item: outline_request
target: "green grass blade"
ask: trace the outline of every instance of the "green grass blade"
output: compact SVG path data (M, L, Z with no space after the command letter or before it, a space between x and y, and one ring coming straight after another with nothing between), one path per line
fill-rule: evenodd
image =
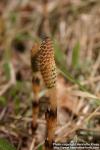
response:
M61 74L71 82L77 84L79 86L80 90L85 91L86 91L86 88L82 85L81 85L79 81L73 78L67 70L68 69L62 68L60 69L58 69Z
M61 50L58 43L56 42L54 42L55 56L56 61L60 64L64 64L65 59L65 55L64 54Z
M0 106L6 106L7 100L6 102L6 98L4 96L0 96Z
M0 150L16 150L16 148L5 139L0 139Z
M79 81L73 78L67 70L66 65L65 67L66 62L65 61L65 57L64 53L60 50L59 45L57 42L54 42L55 54L56 60L60 67L58 68L60 69L58 69L61 74L71 82L77 84L78 85L80 89L85 91L86 90L84 86L81 85ZM74 50L74 54L77 49L78 52L80 45L79 47L79 43L75 46ZM74 61L76 61L75 59Z
M72 56L72 66L75 68L77 68L79 64L79 55L80 45L78 41L73 49Z
M41 145L38 149L38 150L42 150L42 146Z
M10 80L10 67L8 62L5 62L3 66L4 68L4 70L7 80Z

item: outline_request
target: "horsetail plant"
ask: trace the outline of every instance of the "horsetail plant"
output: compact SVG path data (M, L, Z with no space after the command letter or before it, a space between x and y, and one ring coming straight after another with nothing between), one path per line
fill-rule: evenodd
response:
M54 50L52 44L52 40L51 42L50 38L46 37L42 42L38 52L36 53L37 57L36 61L34 58L35 62L33 63L36 64L37 68L41 73L43 79L46 87L48 90L49 100L47 109L45 113L45 117L47 124L47 129L45 142L44 149L47 150L52 150L53 148L53 144L55 136L55 130L57 126L57 103L56 86L56 81L57 75L56 70L56 66L54 58Z
M45 116L47 123L47 130L45 144L45 148L43 149L48 150L54 149L52 148L53 144L52 144L54 140L55 130L55 129L57 125L57 106L56 89L56 67L54 57L54 51L51 40L48 37L44 39L40 47L39 57L38 58L40 69L40 71L42 75L44 82L47 88L48 88L49 100L47 111L46 110Z

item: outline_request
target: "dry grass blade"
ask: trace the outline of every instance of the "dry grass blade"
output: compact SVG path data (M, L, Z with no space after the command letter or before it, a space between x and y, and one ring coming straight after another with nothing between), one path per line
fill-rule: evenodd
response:
M78 96L85 98L98 99L100 99L100 98L88 92L85 92L77 90L78 91L72 90L74 91L69 91L73 94L71 95Z

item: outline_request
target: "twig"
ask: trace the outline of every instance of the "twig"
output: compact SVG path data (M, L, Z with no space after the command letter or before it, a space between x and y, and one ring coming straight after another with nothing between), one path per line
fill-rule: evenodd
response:
M34 150L39 150L37 149L45 143L45 140L43 141L34 148Z
M34 137L31 144L31 145L29 149L30 150L34 150L35 141Z
M11 84L13 83L9 82L4 86L3 86L1 91L0 92L0 96L1 96L13 85Z
M57 142L65 138L66 137L67 137L77 130L78 129L83 128L81 127L85 124L83 123L86 122L92 117L97 114L98 115L100 115L100 113L98 113L96 112L100 109L100 105L93 113L89 115L81 121L81 124L75 126L74 124L72 129L72 126L70 130L69 129L69 132L67 128L67 133L65 130L65 134L61 136L56 138L56 142ZM61 129L60 132L62 131Z
M0 114L0 120L2 120L6 112L7 108L8 107L5 107Z
M90 114L85 120L87 122L95 115L100 115L100 113L97 113L97 112L100 108L100 106L96 108L95 111Z

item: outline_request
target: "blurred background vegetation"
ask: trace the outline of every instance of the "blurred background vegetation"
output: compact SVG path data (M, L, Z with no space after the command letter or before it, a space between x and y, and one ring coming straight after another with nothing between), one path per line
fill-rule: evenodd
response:
M2 0L0 3L0 144L0 148L3 150L15 149L12 146L13 144L17 150L23 150L42 149L41 145L43 144L45 135L45 122L43 116L39 118L38 122L39 124L39 128L37 132L37 145L34 146L34 140L32 137L31 125L32 109L32 99L33 99L31 82L32 76L30 61L30 51L33 45L41 41L41 39L45 34L51 36L55 50L55 57L58 70L57 88L58 92L58 113L59 127L57 131L57 140L71 142L71 141L80 142L87 142L100 143L100 0L15 0ZM46 99L46 95L44 87L42 87L40 95L41 100ZM12 147L9 148L5 148L4 145L8 145ZM11 144L6 144L8 142Z

